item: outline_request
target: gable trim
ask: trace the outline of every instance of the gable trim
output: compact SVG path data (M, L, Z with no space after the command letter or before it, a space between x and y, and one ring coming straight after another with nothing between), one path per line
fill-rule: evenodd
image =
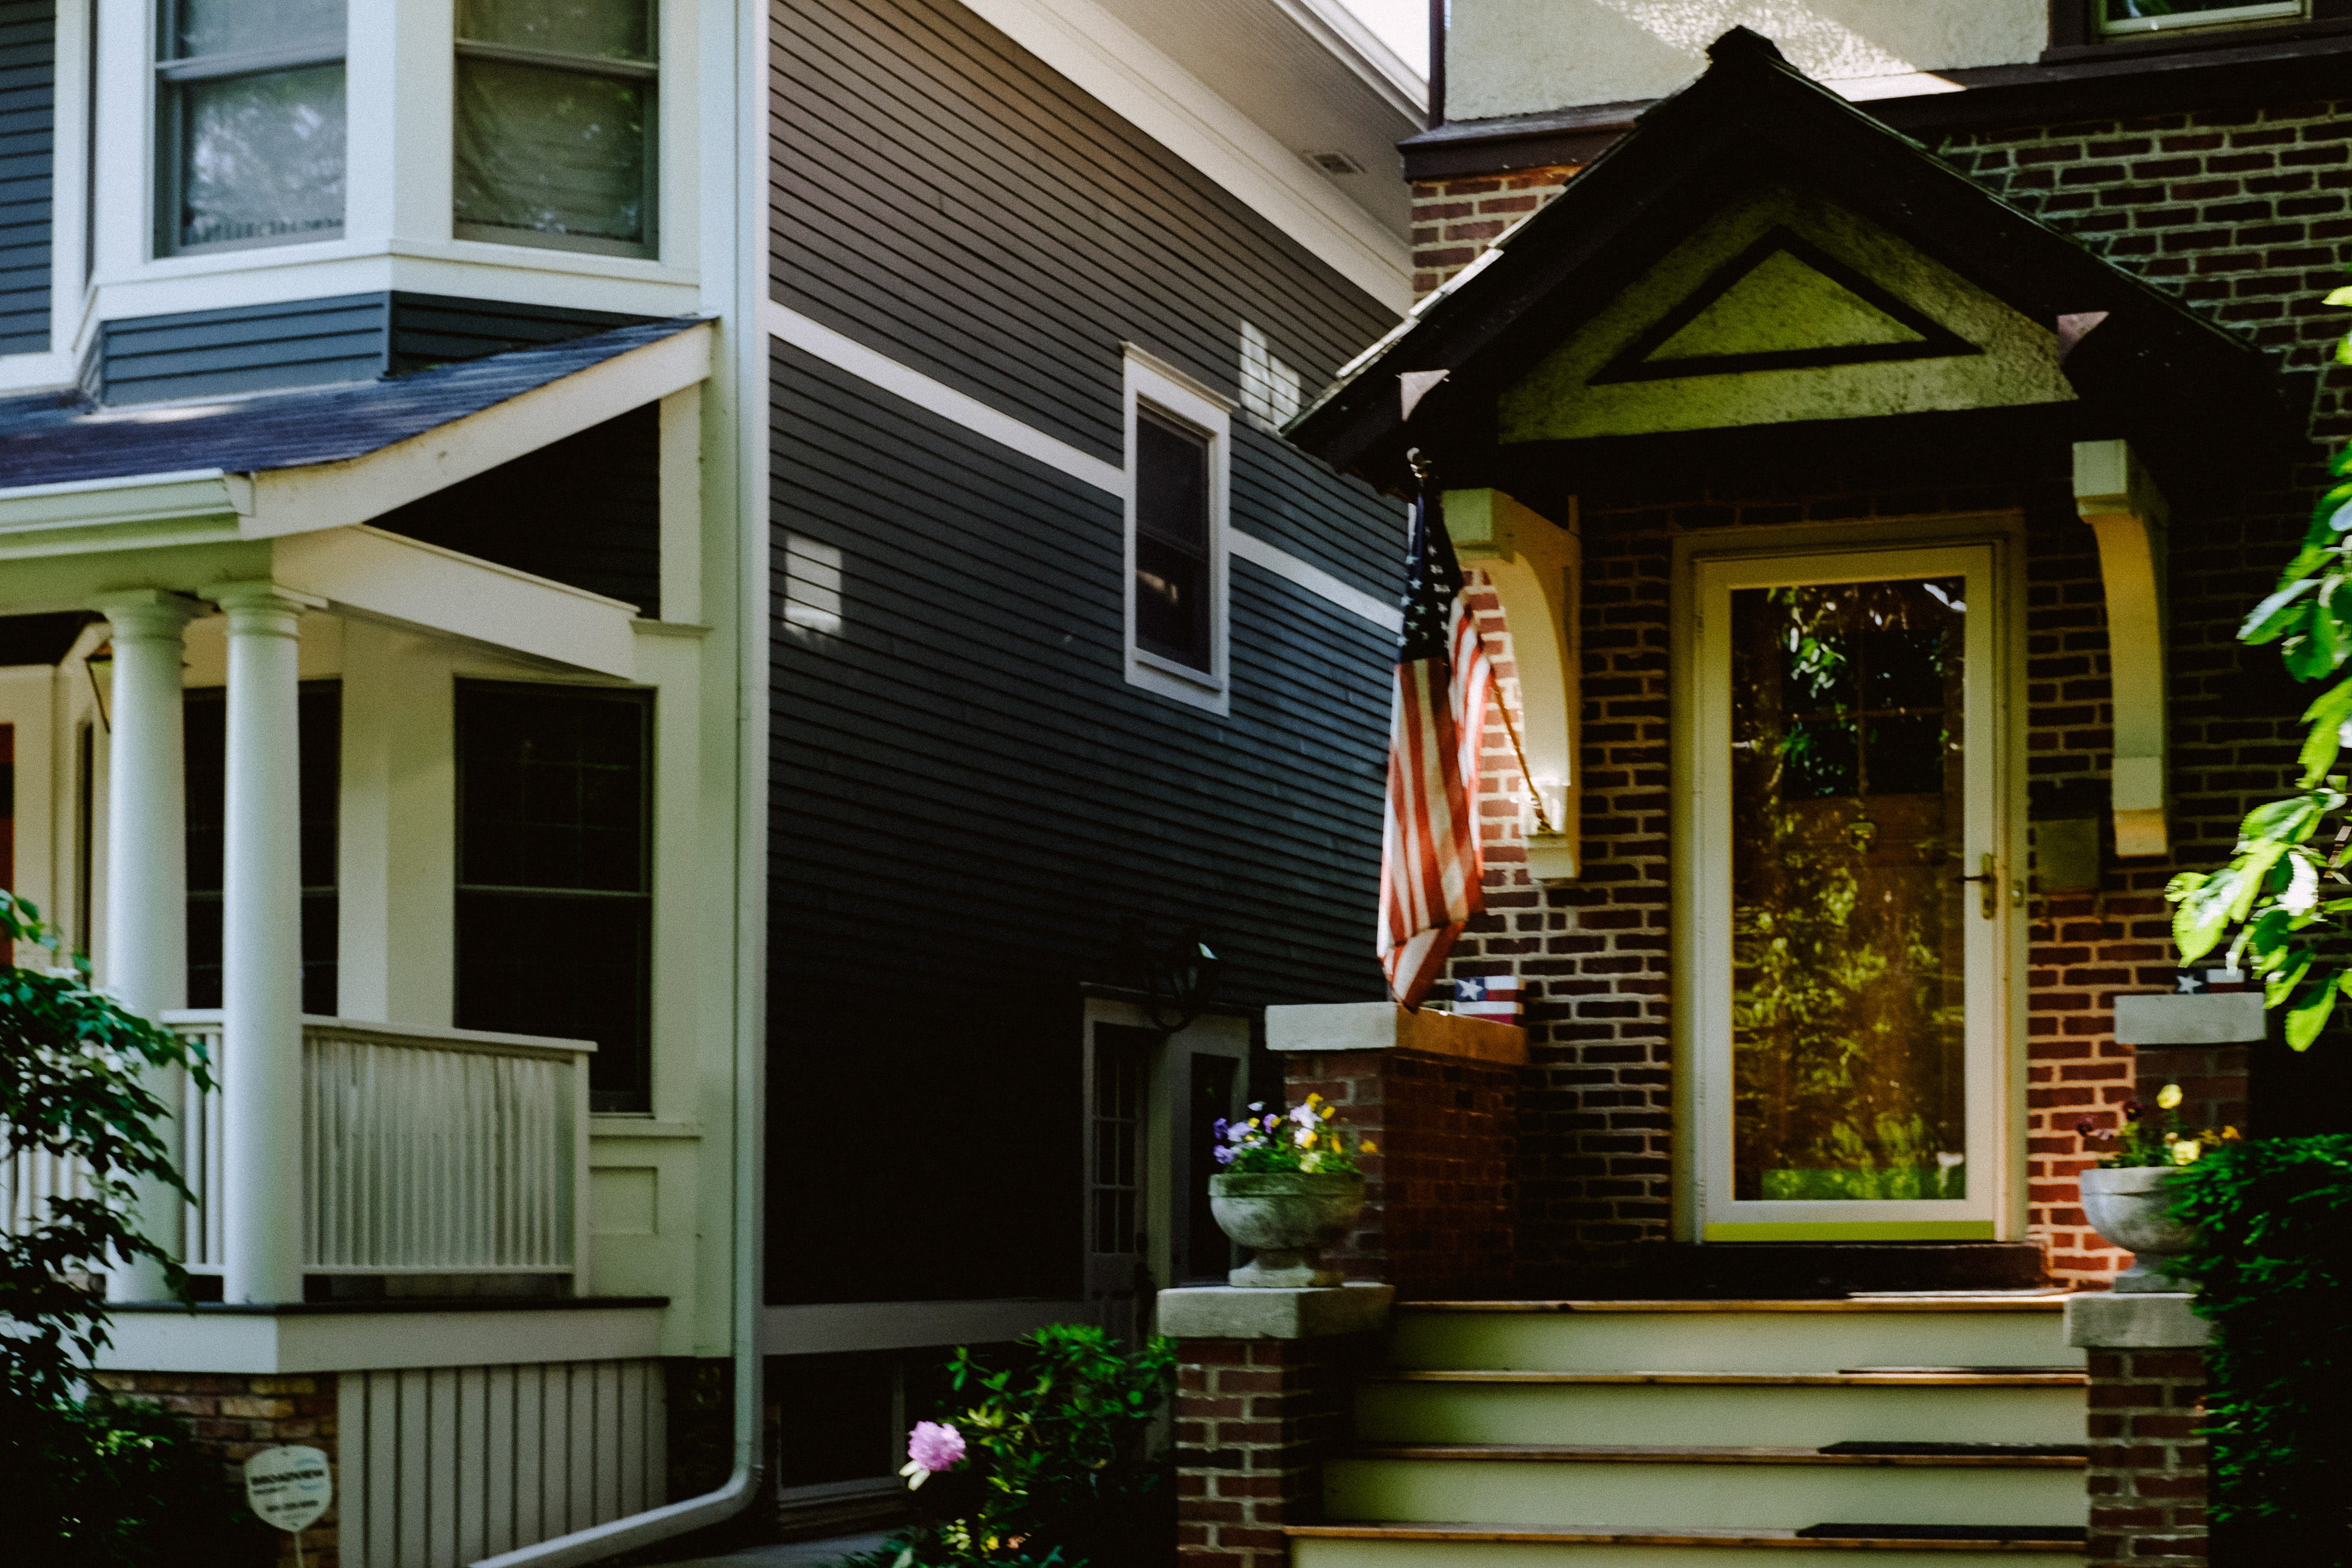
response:
M1588 380L1593 385L1777 370L1807 369L1983 354L1984 349L1959 336L1857 269L1834 257L1784 225L1776 225L1711 274L1697 288L1633 340ZM1657 360L1649 357L1773 256L1785 253L1833 281L1918 337L1915 342L1836 346L1723 355L1702 355Z

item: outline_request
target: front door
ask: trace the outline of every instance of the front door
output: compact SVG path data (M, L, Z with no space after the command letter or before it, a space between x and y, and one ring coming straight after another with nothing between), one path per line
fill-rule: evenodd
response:
M1696 825L1693 1114L1700 1234L1705 1240L1987 1239L1996 1237L2005 1168L2002 951L2011 900L2000 825L1998 587L1990 545L1784 558L1704 559L1696 563Z

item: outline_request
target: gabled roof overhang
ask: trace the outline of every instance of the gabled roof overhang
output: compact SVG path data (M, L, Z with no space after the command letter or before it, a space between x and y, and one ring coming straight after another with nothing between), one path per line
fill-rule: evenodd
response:
M2052 333L2072 398L2033 406L1888 415L1838 423L1874 425L1874 442L1937 442L1967 432L1996 447L2026 428L2063 440L2128 438L2189 488L2245 457L2277 451L2301 428L2273 357L1968 180L1926 150L1790 68L1767 38L1736 28L1713 46L1711 68L1688 89L1650 110L1637 128L1353 364L1287 432L1304 448L1384 489L1404 484L1408 448L1439 454L1450 486L1504 484L1538 460L1613 466L1702 448L1790 444L1798 426L1760 425L1497 449L1496 400L1719 211L1769 185L1799 187L1862 216ZM1442 371L1446 378L1406 422L1399 377Z

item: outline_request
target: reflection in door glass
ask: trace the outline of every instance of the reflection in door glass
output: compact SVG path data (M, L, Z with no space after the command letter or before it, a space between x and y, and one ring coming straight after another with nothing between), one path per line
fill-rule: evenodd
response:
M1959 883L1965 821L1962 765L1963 581L1955 578L1742 590L1731 593L1734 1197L1741 1200L1897 1200L1966 1197L1962 987L1968 889Z

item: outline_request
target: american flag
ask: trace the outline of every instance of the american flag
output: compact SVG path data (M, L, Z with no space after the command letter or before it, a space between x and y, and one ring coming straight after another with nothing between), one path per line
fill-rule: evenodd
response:
M1453 1010L1456 1015L1484 1018L1507 1024L1517 1024L1522 1000L1522 983L1516 976L1464 977L1455 980L1455 1003Z
M1378 953L1399 1007L1416 1009L1431 989L1457 936L1470 918L1483 912L1482 859L1477 829L1478 758L1493 674L1437 502L1425 484L1414 509L1402 632L1398 651L1384 830Z

